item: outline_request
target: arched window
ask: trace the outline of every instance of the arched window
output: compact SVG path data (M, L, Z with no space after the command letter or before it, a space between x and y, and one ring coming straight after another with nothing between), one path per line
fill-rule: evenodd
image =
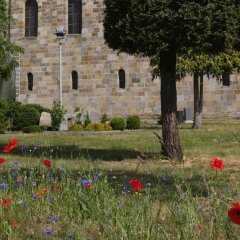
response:
M72 71L72 89L77 90L78 88L78 73L76 71Z
M27 75L28 81L28 90L31 91L33 90L33 75L30 71Z
M125 71L122 69L120 69L119 72L119 88L125 89Z
M33 36L37 36L38 28L38 5L36 1L34 0L28 0L26 1L25 10L25 36L28 37Z
M229 72L225 72L222 76L222 85L225 86L230 86L230 73Z
M68 33L71 34L81 34L82 28L82 1L80 0L69 0L68 3Z

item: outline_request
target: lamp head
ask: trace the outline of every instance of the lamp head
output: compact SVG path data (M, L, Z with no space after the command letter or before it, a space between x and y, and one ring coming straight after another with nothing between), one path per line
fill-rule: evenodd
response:
M63 26L58 26L60 27L57 27L55 31L55 35L57 36L57 40L58 38L59 40L64 38L65 33L64 28Z

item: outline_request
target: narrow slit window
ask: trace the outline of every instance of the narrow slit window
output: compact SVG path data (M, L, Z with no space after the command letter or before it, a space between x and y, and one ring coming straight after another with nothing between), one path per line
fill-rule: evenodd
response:
M223 74L222 77L222 85L225 86L230 86L230 74L227 72Z
M25 37L37 36L38 28L38 5L36 1L34 0L28 0L25 5Z
M72 89L77 90L78 88L78 73L76 71L72 71Z
M119 88L124 89L125 89L125 71L122 69L120 69L119 72Z
M28 81L28 90L31 91L33 90L33 74L29 72L27 75Z
M82 28L82 1L80 0L69 0L68 3L68 33L71 34L81 34Z

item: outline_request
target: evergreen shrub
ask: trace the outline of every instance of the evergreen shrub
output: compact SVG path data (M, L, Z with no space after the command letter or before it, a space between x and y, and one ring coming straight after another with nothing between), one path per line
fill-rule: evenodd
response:
M120 117L116 117L112 119L111 122L111 126L113 130L124 130L126 127L126 122L124 118Z
M127 125L127 129L139 129L140 127L140 118L137 116L129 116L127 119L126 123Z
M25 105L20 105L20 106L15 113L15 116L13 116L12 123L13 127L12 125L13 130L20 130L25 127L31 125L39 125L40 115L40 113L33 106Z
M102 117L100 122L104 124L109 121L110 121L110 120L109 116L105 113Z
M23 127L22 130L24 133L38 133L42 132L46 130L46 126L32 125L28 125L30 126Z
M70 124L68 129L70 130L68 131L83 131L84 129L82 125L78 123L72 123L73 124Z

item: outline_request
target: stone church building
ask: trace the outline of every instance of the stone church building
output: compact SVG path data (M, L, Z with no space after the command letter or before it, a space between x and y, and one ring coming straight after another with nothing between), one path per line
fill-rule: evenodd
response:
M69 113L73 113L76 107L83 108L93 115L100 116L106 113L110 116L125 116L133 114L147 117L160 112L160 79L152 80L151 76L149 62L147 58L131 56L113 51L104 43L103 31L104 5L103 0L9 0L11 14L13 18L10 28L11 40L24 48L25 52L19 56L19 66L16 70L16 100L25 103L38 103L50 108L54 101L59 101L62 97L62 104ZM224 82L220 82L214 79L204 79L204 116L213 118L232 117L240 117L240 77L235 74ZM177 83L178 97L178 109L193 108L193 82L192 77L188 77ZM64 30L65 34L60 43L55 34L56 29ZM60 47L62 52L60 56Z

